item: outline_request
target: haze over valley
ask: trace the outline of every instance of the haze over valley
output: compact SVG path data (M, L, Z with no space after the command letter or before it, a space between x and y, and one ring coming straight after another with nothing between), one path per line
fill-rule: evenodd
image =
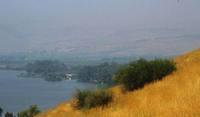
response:
M200 117L200 56L200 23L200 0L0 0L0 117L72 117L145 117L181 117L185 116L190 117Z
M55 1L51 0L47 2L45 1L28 1L26 0L9 2L4 0L0 2L0 12L1 16L0 23L0 55L11 55L20 54L37 58L37 56L57 57L57 58L65 56L74 58L79 57L90 59L95 58L121 57L140 56L150 55L153 56L168 56L180 54L180 53L197 48L200 44L199 26L200 22L199 9L198 5L199 1L194 0L177 2L173 0L166 1L158 0L153 1L139 0L132 1L132 0L123 1L118 0L86 1L64 1L66 0Z

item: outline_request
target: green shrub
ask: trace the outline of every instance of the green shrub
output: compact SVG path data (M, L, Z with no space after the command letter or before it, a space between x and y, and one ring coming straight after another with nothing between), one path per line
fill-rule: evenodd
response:
M32 105L26 110L24 110L18 113L18 117L33 117L38 114L40 113L40 111L37 106L38 105Z
M4 116L5 117L16 117L12 114L14 113L6 112Z
M176 70L176 67L174 62L164 59L163 60L161 59L155 59L157 60L150 61L150 63L152 70L152 74L153 72L152 76L152 80L159 80L163 78L165 76L171 73L175 70Z
M175 70L176 69L175 65L172 61L163 59L157 59L150 61L144 60L146 59L140 59L136 61L130 63L127 67L123 68L116 73L114 77L114 80L118 83L122 84L125 90L131 91L136 89L141 88L146 84L154 81L162 79L165 76L169 74Z
M108 91L102 89L100 90L101 89L93 91L88 90L84 90L84 91L77 90L77 92L75 96L75 97L77 101L75 105L76 108L81 109L88 109L100 106L103 107L105 106L112 101L112 93Z
M0 106L0 117L1 117L3 113L3 110Z

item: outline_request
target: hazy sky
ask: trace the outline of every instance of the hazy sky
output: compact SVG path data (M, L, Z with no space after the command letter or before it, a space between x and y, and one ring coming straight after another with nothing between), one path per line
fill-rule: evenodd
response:
M16 52L37 51L41 50L57 52L64 52L68 54L91 55L106 54L116 56L125 56L133 54L160 54L164 53L169 54L174 54L200 47L200 0L173 0L0 0L0 53Z

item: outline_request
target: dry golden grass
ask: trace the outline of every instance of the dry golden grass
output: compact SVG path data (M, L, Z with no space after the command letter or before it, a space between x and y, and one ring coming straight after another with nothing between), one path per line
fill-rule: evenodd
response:
M200 49L190 53L180 56L175 59L177 66L177 71L166 77L161 81L160 81L147 85L142 89L132 92L124 94L120 92L120 86L113 87L111 90L114 92L114 101L107 107L103 109L101 108L97 108L85 111L81 111L73 109L71 105L72 101L62 103L56 107L45 112L37 116L40 117L200 117Z

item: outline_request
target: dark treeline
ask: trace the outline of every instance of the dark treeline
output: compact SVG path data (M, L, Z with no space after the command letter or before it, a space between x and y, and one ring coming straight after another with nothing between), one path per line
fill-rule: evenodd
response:
M66 74L73 74L72 79L76 79L81 82L99 83L102 84L112 84L112 78L113 74L117 71L120 65L116 63L103 63L96 65L77 66L68 66L63 63L58 61L43 60L41 61L35 61L26 65L25 68L26 73L21 74L20 76L29 77L37 77L45 79L47 81L61 81L67 79L66 76L67 78Z
M90 66L85 66L81 68L77 74L77 77L79 81L84 82L98 83L109 84L109 85L113 83L112 78L112 77L118 69L119 69L120 65L116 63L102 63L102 64Z
M67 75L71 74L70 75L70 79L75 79L81 82L86 82L100 84L112 85L113 83L113 79L112 79L115 74L115 76L120 81L121 77L131 77L131 79L132 80L136 80L132 78L137 77L140 71L142 73L145 78L141 78L140 80L147 79L148 80L153 79L157 79L155 78L154 78L156 74L152 72L152 70L157 71L156 69L163 70L161 69L167 70L171 68L165 69L163 68L170 67L171 64L170 61L166 60L157 59L153 61L149 61L144 59L139 59L141 60L131 62L130 64L124 65L126 64L111 63L107 63L107 62L95 65L77 66L68 66L61 62L57 61L46 60L31 62L33 63L28 63L25 68L26 74L22 74L22 76L24 75L25 77L29 76L39 78L37 77L42 78L48 81L61 81L67 79ZM126 79L123 78L123 81L128 83L132 82L127 78L129 80L125 81L124 80ZM158 73L160 75L159 78L166 72L164 71L165 72ZM121 69L121 71L116 74L116 73L120 68ZM135 73L135 71L139 71L138 73ZM121 68L124 67L126 68L124 69ZM153 73L153 76L150 75Z
M61 72L65 72L67 69L66 65L64 63L57 61L45 60L39 61L39 60L32 63L28 63L26 66L26 68L27 72L32 73L44 74L51 73Z
M28 77L38 77L43 78L48 81L60 81L65 79L65 74L67 73L68 69L68 67L63 63L58 61L44 60L39 60L41 61L37 60L39 61L35 61L31 63L28 63L25 67L25 69L26 73L22 74L21 75L21 76Z
M4 117L33 117L40 113L41 112L37 106L38 105L31 105L29 108L22 111L18 113L16 114L18 115L15 115L11 112L5 112ZM4 112L3 108L0 107L0 117L3 117L3 112Z

